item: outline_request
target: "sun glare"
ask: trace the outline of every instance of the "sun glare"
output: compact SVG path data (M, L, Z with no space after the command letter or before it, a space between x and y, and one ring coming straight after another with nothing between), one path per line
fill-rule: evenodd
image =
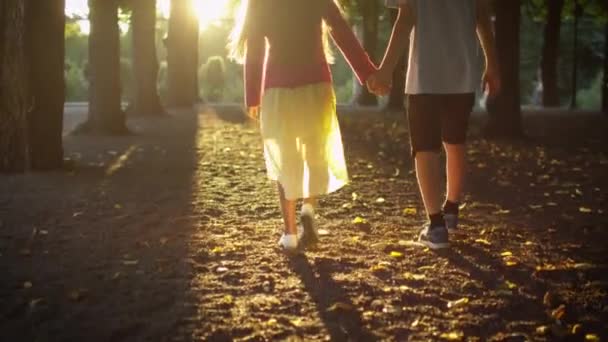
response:
M230 15L230 0L193 0L193 14L198 18L200 30L204 30ZM158 3L158 10L160 15L166 18L170 17L170 0L160 0Z

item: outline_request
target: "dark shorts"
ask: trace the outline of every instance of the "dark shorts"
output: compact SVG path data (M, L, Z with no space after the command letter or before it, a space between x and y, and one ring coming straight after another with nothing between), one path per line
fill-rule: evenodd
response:
M417 94L407 95L406 104L412 150L412 156L421 151L440 151L443 142L449 144L465 144L469 119L472 111L475 99L475 93L466 93L464 94Z

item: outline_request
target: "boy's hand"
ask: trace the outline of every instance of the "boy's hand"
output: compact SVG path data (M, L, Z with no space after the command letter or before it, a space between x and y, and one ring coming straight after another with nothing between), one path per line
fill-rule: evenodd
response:
M247 115L252 119L256 121L259 121L259 106L256 106L252 107L248 107L247 110Z
M392 84L392 74L385 72L381 69L371 76L369 78L366 83L369 91L374 94L378 96L383 96L387 95L390 91Z
M499 71L497 65L489 64L486 68L483 74L482 81L482 86L488 97L493 98L498 95L501 89L501 81Z

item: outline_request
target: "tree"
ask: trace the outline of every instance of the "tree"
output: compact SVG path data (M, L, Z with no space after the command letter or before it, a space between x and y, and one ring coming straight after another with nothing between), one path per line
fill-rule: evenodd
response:
M406 51L402 57L394 72L393 77L392 87L390 92L387 106L389 109L402 110L404 106L405 95L404 91L406 78L408 52ZM398 15L398 11L392 10L390 12L391 22L393 25L396 20Z
M28 124L29 152L32 169L43 170L56 169L62 167L63 161L63 114L65 98L64 64L65 24L65 0L49 1L29 0L27 3L25 19L26 23L26 49L28 65L28 93L29 103Z
M362 40L364 49L369 53L371 58L374 59L378 43L380 4L378 0L357 0L357 9L362 18ZM367 87L362 86L355 102L360 105L377 105L378 103L377 97L368 91Z
M521 15L520 10L521 0L496 0L495 5L495 30L499 68L502 81L502 91L493 99L489 99L487 104L489 115L489 119L486 129L486 134L490 136L515 137L523 136L520 100L520 84L519 80L520 62L520 25Z
M128 134L124 112L121 107L120 64L119 51L118 0L89 0L89 16L91 27L89 38L89 62L88 66L89 90L89 111L88 120L77 129L77 133L119 134Z
M560 40L561 22L561 17L564 6L564 0L546 0L546 5L548 9L547 20L545 27L541 61L541 74L543 91L542 96L542 102L544 107L552 107L559 106L558 73L559 44Z
M193 14L193 7L192 0L172 0L167 42L168 93L167 100L169 106L182 107L192 106L198 102L198 81L197 77L198 73L198 22Z
M130 107L130 114L145 116L161 115L164 113L158 93L157 82L159 68L157 59L155 39L156 31L156 0L132 0L130 4L131 6L131 15L133 54L133 62L135 78L134 97Z
M25 0L1 0L0 5L0 172L24 172L28 167L27 140L27 121L26 86L25 81L26 77L24 45L25 41Z
M608 20L604 25L604 78L602 82L602 110L604 114L608 115Z

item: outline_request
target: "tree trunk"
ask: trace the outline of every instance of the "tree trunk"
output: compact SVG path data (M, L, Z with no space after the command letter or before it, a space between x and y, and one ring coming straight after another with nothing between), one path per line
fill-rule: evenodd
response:
M197 20L192 13L192 0L171 0L171 14L169 22L167 45L168 87L168 92L167 101L169 106L180 107L187 107L195 105L198 101L198 24Z
M130 105L130 114L141 116L156 116L164 114L158 93L157 83L158 73L158 64L155 41L156 31L156 0L132 0L132 8L131 23L132 27L133 61L135 80L134 95L132 103Z
M564 5L564 0L546 0L548 11L547 23L545 25L544 40L542 51L541 64L542 90L543 88L542 99L543 107L554 107L559 106L558 75L558 66L559 48L561 25L561 16Z
M24 60L25 38L25 0L1 0L0 5L0 172L23 172L27 170L29 161L27 150L27 132L26 75Z
M605 48L604 55L604 65L603 76L602 107L604 114L608 115L608 22L605 25L605 38L604 45L605 43L604 50Z
M489 99L487 104L489 119L486 129L486 134L490 136L511 137L522 137L523 133L520 102L520 81L519 77L520 67L520 21L521 17L520 10L521 0L498 0L494 2L496 9L495 30L499 68L502 81L502 91L493 99Z
M89 16L91 27L89 38L89 63L88 67L89 87L89 113L88 120L76 130L80 133L89 133L114 135L128 133L124 113L121 106L120 59L118 16L118 0L89 0Z
M63 162L63 148L62 144L63 130L63 116L65 97L64 64L65 0L47 1L29 0L27 4L26 15L27 36L26 40L29 81L29 96L31 104L28 117L29 139L29 151L32 168L36 170L46 170L62 168Z
M363 46L373 60L377 49L378 41L379 16L380 6L378 0L358 0L359 13L362 15L363 37ZM373 106L378 104L377 98L374 94L370 93L364 84L360 89L360 91L356 98L356 103L359 105Z
M395 70L393 76L393 82L391 90L388 101L387 108L394 110L403 110L404 106L405 92L404 94L405 87L408 58L409 52L406 50ZM391 23L395 23L398 15L398 11L394 10L390 10L391 19Z
M577 84L578 78L578 58L579 50L578 52L579 29L579 20L583 13L583 9L582 5L579 0L574 0L575 5L574 12L574 19L573 42L573 52L572 75L571 98L570 108L574 110L577 106L577 92L578 88Z

